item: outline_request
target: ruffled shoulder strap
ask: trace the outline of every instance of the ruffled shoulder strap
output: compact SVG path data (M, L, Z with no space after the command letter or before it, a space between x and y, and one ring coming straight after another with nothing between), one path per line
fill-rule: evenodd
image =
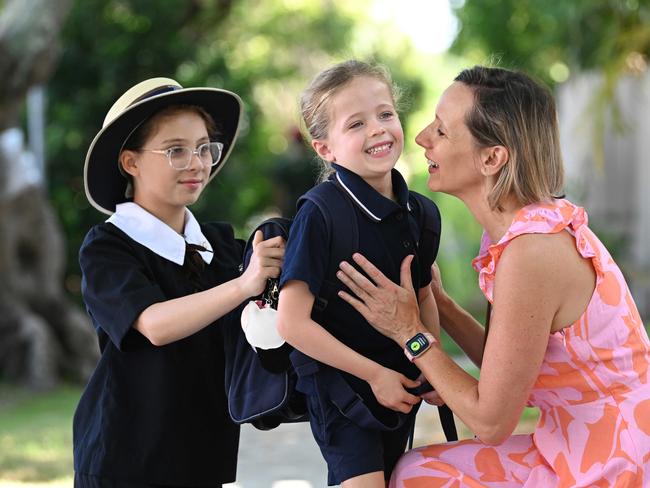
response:
M492 244L484 231L479 254L472 262L472 266L479 272L479 286L488 300L492 302L493 293L492 292L497 264L504 250L510 241L519 235L539 233L550 234L559 232L566 229L576 238L576 247L582 256L591 258L595 256L594 242L589 236L590 232L587 227L588 217L584 209L573 204L565 199L557 199L549 203L536 203L524 207L517 212L509 228L499 242Z

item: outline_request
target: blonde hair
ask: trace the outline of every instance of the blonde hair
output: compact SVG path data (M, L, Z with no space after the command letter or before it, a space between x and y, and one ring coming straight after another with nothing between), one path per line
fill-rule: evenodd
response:
M561 193L564 182L564 171L559 139L558 123L554 99L547 89L523 73L504 69L475 66L460 73L455 79L471 88L474 93L474 104L465 117L465 122L480 148L501 145L508 149L509 159L499 172L496 183L488 195L488 201L491 208L501 210L504 199L512 193L522 205L550 200Z
M323 139L327 137L330 124L330 115L329 104L334 94L353 80L359 77L370 77L385 83L389 90L396 106L399 101L402 92L394 84L389 72L385 67L356 60L349 60L330 67L320 72L303 92L300 99L301 113L308 132L312 139ZM326 179L333 171L330 163L321 159L322 166L320 180Z

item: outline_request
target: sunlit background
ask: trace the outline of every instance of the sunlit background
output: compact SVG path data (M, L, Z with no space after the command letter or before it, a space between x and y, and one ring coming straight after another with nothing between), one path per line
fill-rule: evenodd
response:
M298 97L311 78L328 65L353 57L385 64L403 93L401 117L408 140L398 167L413 188L434 198L442 213L443 233L438 260L448 292L481 320L485 303L469 263L477 251L480 230L461 203L443 195L432 195L426 187L426 163L413 138L432 119L437 98L461 69L480 63L522 69L547 84L556 94L567 173L567 194L590 212L590 223L621 264L646 323L650 312L650 166L644 161L650 150L650 79L647 68L650 45L650 8L647 0L594 0L590 2L554 2L529 0L165 0L0 0L0 52L9 53L0 60L0 231L0 437L0 487L63 487L72 485L71 417L86 377L96 360L94 335L82 309L77 251L87 229L104 218L88 204L83 189L82 168L85 152L112 102L128 87L145 78L162 75L177 79L185 86L219 86L239 93L247 105L243 132L227 165L193 209L200 219L232 221L239 237L246 238L254 224L269 214L293 215L295 199L312 185L317 168L299 119ZM325 485L325 468L306 424L283 426L269 433L243 428L237 488L318 488ZM442 440L433 409L422 409L416 431L416 445ZM523 416L519 429L526 430L536 418L534 411ZM455 356L459 350L448 339L444 346Z

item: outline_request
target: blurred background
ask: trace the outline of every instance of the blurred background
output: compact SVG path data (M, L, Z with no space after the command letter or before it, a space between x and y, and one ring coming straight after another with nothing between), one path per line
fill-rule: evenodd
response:
M293 215L295 199L313 185L318 166L304 137L297 104L300 92L317 72L333 63L353 57L385 64L404 93L402 117L407 143L398 167L413 188L434 198L442 211L443 231L439 261L446 289L481 321L485 305L469 262L476 255L481 231L459 201L426 190L426 161L413 140L418 131L432 120L438 96L460 70L481 62L523 70L547 84L556 93L567 176L566 195L589 211L590 223L622 267L646 324L650 315L650 167L643 157L650 152L650 77L647 66L650 49L650 0L399 0L75 0L0 0L0 487L72 486L71 417L82 388L97 359L96 339L80 300L79 246L88 228L106 218L90 206L84 194L82 170L85 152L113 101L134 83L153 76L175 77L183 86L217 86L237 92L245 102L244 128L227 165L192 210L200 220L225 220L233 223L239 237L246 238L254 225L268 214ZM239 488L325 486L324 469L305 425L263 434L244 430ZM438 440L439 432L423 422L418 434L423 443ZM251 451L252 444L287 454L271 459L272 452ZM535 420L533 412L522 418L522 429ZM455 355L457 348L448 339L444 346ZM260 470L260 458L270 466Z

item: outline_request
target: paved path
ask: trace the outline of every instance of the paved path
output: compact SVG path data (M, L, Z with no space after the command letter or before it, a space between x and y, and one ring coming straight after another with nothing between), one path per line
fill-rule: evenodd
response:
M312 437L308 422L298 424L284 424L271 431L259 431L248 425L243 425L240 444L237 482L224 486L228 488L326 488L326 467L319 450ZM414 446L444 441L444 436L441 431L436 408L423 403L417 418Z

